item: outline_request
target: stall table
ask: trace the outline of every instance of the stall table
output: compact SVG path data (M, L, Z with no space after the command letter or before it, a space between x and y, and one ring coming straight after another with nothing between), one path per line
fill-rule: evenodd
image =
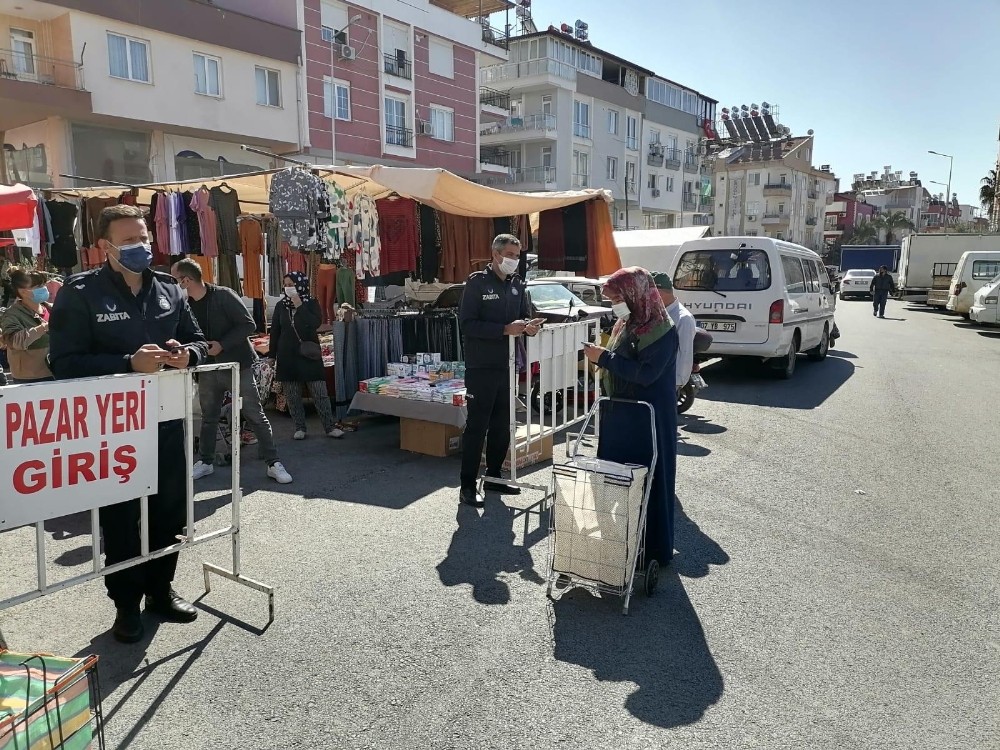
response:
M457 455L461 450L461 438L467 416L467 407L435 402L420 401L363 392L357 392L352 399L351 410L355 410L400 417L400 449L438 457Z

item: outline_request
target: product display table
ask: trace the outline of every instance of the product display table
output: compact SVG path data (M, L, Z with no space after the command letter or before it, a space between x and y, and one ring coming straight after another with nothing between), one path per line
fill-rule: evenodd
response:
M420 401L389 396L359 392L353 396L350 409L395 416L403 418L443 424L458 428L464 428L467 416L467 407L435 402Z

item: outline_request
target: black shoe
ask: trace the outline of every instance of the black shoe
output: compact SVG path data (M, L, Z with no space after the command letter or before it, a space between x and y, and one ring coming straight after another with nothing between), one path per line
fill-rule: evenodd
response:
M171 622L186 623L192 622L197 618L198 612L192 604L176 594L174 590L170 589L166 596L156 597L146 595L146 609Z
M469 487L462 487L460 491L460 502L475 507L483 507L485 504L483 498L477 490L475 486Z
M484 481L484 490L488 492L493 492L505 495L520 495L522 490L518 487L496 482Z
M118 607L116 618L112 628L113 637L119 642L129 644L138 642L143 638L144 630L138 605Z

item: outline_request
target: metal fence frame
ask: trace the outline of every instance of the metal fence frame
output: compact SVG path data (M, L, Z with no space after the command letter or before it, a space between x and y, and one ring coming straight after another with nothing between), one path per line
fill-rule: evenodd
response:
M178 535L176 543L162 549L149 551L148 496L140 497L140 556L109 566L102 565L99 508L90 509L93 567L91 571L51 584L47 580L45 545L45 522L52 519L39 519L29 524L35 526L36 565L37 589L0 600L0 611L143 563L193 546L231 536L232 571L210 563L202 563L206 593L210 592L210 574L215 574L268 595L269 625L275 618L273 587L242 575L241 544L240 534L242 490L240 484L240 420L238 416L242 407L240 392L240 367L236 364L216 364L181 370L164 371L158 374L159 410L158 423L184 419L187 481L185 535ZM196 534L194 508L194 489L191 468L194 462L193 429L194 374L227 369L231 372L232 416L230 420L232 461L231 498L232 519L225 528L201 535ZM106 380L132 376L113 375L85 380ZM65 381L66 390L71 391L73 381ZM33 387L26 385L9 388Z

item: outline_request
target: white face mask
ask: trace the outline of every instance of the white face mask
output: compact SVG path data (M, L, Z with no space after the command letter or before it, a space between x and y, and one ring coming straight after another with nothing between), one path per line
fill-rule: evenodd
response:
M506 275L511 275L517 272L519 265L519 259L515 258L502 258L500 265L500 271Z
M629 317L630 313L630 310L626 302L622 301L623 302L616 303L612 305L612 311L618 319Z
M284 287L283 291L286 297L290 298L297 294L297 291L295 287Z

